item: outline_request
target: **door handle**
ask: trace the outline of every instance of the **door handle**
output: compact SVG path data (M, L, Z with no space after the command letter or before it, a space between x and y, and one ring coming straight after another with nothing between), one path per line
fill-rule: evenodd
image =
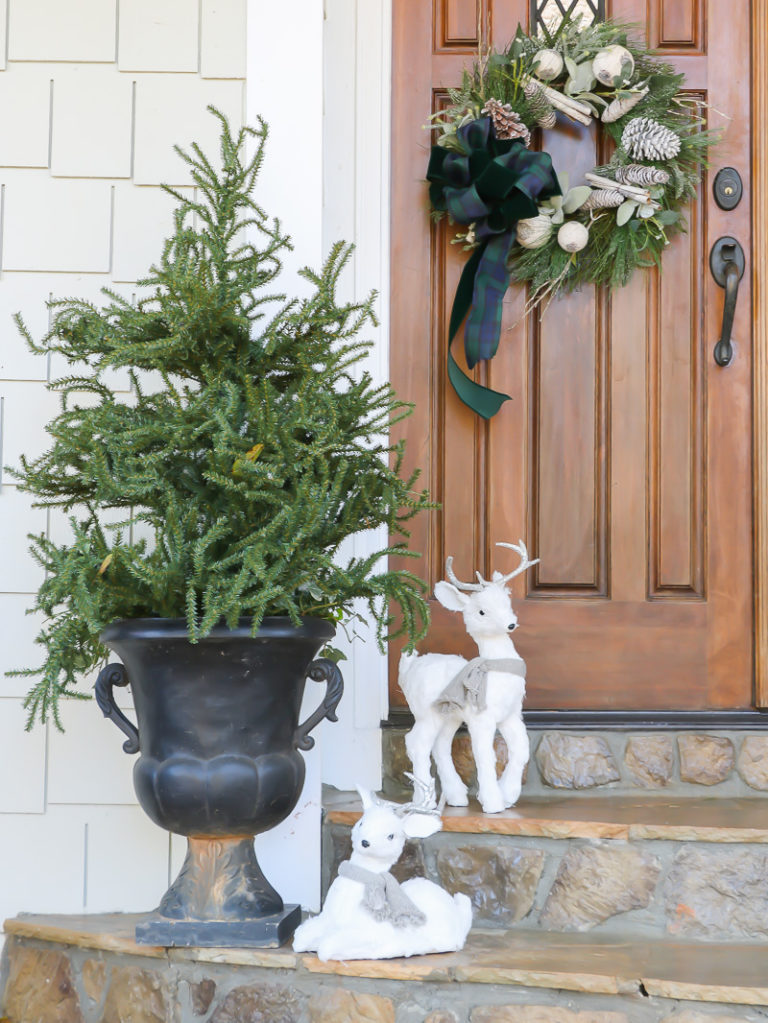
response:
M710 269L715 280L725 291L721 335L714 348L714 359L717 365L723 367L728 366L733 357L732 338L732 329L738 295L739 283L745 270L745 257L742 247L736 239L726 235L716 241L710 253Z

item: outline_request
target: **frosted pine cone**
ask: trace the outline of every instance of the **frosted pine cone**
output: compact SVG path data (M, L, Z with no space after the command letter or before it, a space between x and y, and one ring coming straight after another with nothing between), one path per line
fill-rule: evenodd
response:
M556 118L555 111L546 98L540 86L534 80L529 80L524 86L524 93L528 101L533 115L538 125L546 130L554 127L556 123Z
M519 139L527 147L530 142L530 132L517 113L513 110L509 104L503 104L498 100L491 98L486 103L481 112L491 119L497 140Z
M614 176L617 181L624 184L634 184L648 186L668 183L670 179L669 173L665 169L636 164L615 167Z
M581 207L582 210L590 210L606 208L614 208L620 206L627 197L616 189L598 189L593 190Z
M639 117L631 120L626 126L622 135L622 146L629 155L635 159L644 160L668 160L674 158L679 153L681 144L679 137L672 131L651 118Z

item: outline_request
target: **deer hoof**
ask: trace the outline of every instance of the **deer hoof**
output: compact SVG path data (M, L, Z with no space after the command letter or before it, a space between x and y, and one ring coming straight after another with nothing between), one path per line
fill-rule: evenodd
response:
M483 812L489 814L501 812L506 808L504 800L500 796L496 796L492 799L488 800L480 800Z
M468 795L466 789L462 790L442 790L447 804L451 806L467 806L469 802Z

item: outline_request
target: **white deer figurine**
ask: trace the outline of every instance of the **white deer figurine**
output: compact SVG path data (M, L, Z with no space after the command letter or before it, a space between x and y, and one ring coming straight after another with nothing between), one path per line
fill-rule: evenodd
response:
M316 951L320 960L380 959L460 950L463 946L473 918L468 896L460 893L453 896L426 878L411 878L400 885L388 871L401 855L407 837L424 838L441 829L440 809L426 809L428 803L434 804L434 789L432 785L430 795L419 804L400 805L378 799L374 794L357 787L363 803L363 814L352 829L352 856L340 865L339 874L330 887L321 913L301 924L294 935L294 949L299 952Z
M476 572L477 583L461 583L453 573L451 556L446 561L447 580L436 583L435 596L446 609L462 613L467 631L477 644L480 656L470 661L458 655L428 654L402 654L398 680L416 722L405 740L417 784L428 787L431 780L430 755L434 758L446 803L460 807L468 804L467 790L452 761L452 739L463 720L467 724L477 771L479 800L485 813L495 813L515 804L520 795L523 772L529 758L529 743L521 712L525 689L525 664L516 651L511 635L518 625L506 583L539 561L530 559L522 539L518 544L497 543L515 551L520 557L520 565L507 576L495 571L490 582ZM501 778L497 779L494 740L498 729L508 748L508 762Z

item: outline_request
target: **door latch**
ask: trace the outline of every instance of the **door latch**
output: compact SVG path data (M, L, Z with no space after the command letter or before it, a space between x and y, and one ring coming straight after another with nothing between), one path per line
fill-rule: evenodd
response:
M731 336L740 280L744 274L745 260L744 252L739 242L733 237L723 236L714 243L710 255L710 266L713 277L718 284L725 289L725 295L722 325L720 337L714 348L714 357L716 364L722 367L729 365L733 357L732 340Z

